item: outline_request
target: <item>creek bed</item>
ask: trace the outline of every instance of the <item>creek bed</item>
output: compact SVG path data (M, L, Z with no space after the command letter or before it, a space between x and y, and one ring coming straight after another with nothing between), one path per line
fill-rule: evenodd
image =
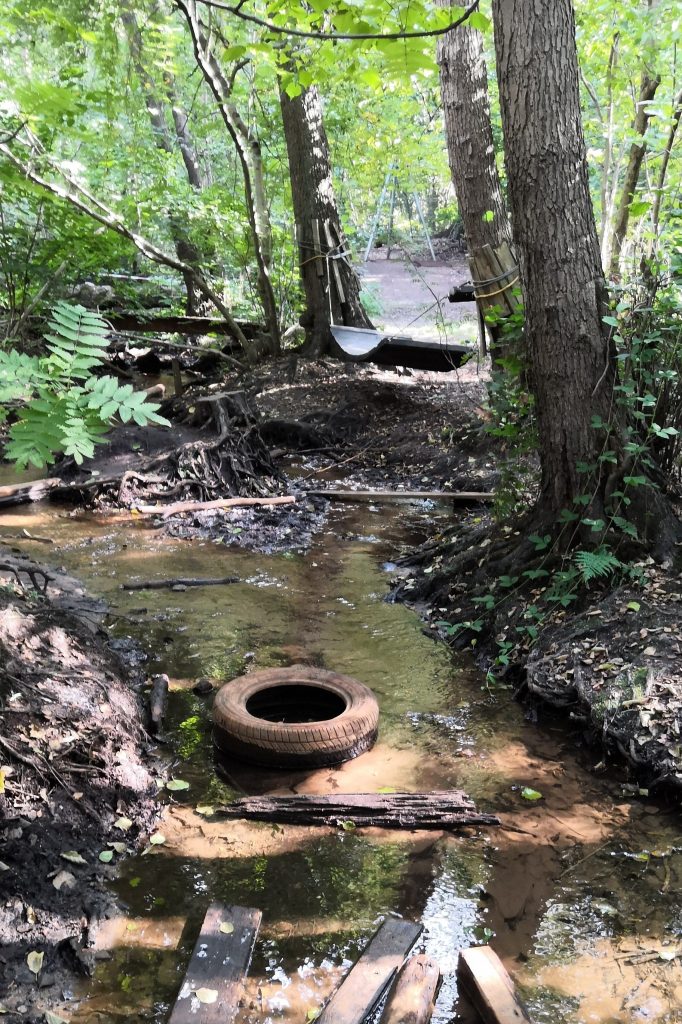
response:
M460 1018L454 973L458 948L489 938L523 989L536 1024L612 1024L647 1020L667 1024L682 1020L682 916L677 898L682 864L682 830L676 814L646 797L626 797L619 774L593 772L598 755L575 752L575 741L564 725L549 719L537 725L502 691L490 692L472 662L425 635L414 611L385 601L395 548L434 529L434 513L418 508L333 508L327 527L307 554L262 555L206 542L169 540L138 519L105 519L40 505L1 516L0 535L24 529L54 539L55 547L22 543L37 559L57 561L111 603L113 636L132 636L148 656L147 671L169 673L171 690L163 754L190 789L163 796L165 845L111 868L111 881L126 910L100 930L96 976L74 995L73 1021L165 1020L207 905L211 899L260 907L264 914L241 1021L304 1022L323 1001L385 914L398 913L423 921L425 951L437 959L445 976L434 1019L439 1024ZM217 773L210 736L210 699L191 693L196 679L228 680L250 669L289 665L303 661L354 676L373 688L381 705L380 740L371 752L338 768L279 774L234 764ZM319 793L387 789L463 788L485 810L500 812L518 831L496 830L464 836L214 822L205 810L242 792ZM120 583L151 579L231 575L242 582L224 587L123 592ZM543 794L540 801L523 799L524 786Z

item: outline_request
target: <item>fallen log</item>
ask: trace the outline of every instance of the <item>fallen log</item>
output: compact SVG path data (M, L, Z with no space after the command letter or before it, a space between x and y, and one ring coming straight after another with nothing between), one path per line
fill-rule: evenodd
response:
M376 1006L386 988L421 933L422 926L402 919L388 918L384 922L316 1019L317 1024L361 1024Z
M457 971L461 985L485 1024L531 1024L527 1009L516 992L513 981L496 953L488 946L470 948L460 952Z
M167 589L210 586L227 585L240 582L239 578L231 576L229 577L207 578L176 578L153 580L131 583L125 583L121 584L121 589L128 591L163 589Z
M254 820L270 822L334 827L350 821L357 827L377 827L395 829L414 829L443 830L472 825L499 825L499 820L495 815L478 812L470 799L459 790L438 792L378 794L367 793L318 796L299 795L288 797L245 797L218 809L216 813L224 818Z
M0 507L7 507L19 504L41 500L51 490L61 485L62 481L57 478L47 478L18 484L0 486Z
M178 502L166 505L141 505L135 507L134 512L146 515L158 514L166 518L172 515L187 512L193 512L234 507L283 505L296 503L296 496L290 495L272 497L254 498L243 497L209 500L211 501L190 501Z
M167 1024L232 1024L237 1015L244 990L244 980L249 967L262 915L259 910L213 903L208 909L179 993Z
M425 500L438 501L451 501L457 504L488 503L494 501L494 494L490 492L461 491L457 492L431 491L397 491L363 490L356 491L348 490L308 490L307 495L326 498L331 501L350 502L384 502Z
M210 334L225 334L233 337L233 331L224 320L205 317L194 317L169 315L163 316L148 316L126 313L108 315L107 319L115 331L142 333L176 333L192 336ZM237 321L241 330L249 340L265 329L256 324L244 321ZM157 339L153 339L152 344L157 345ZM202 349L196 349L197 353L201 354Z
M154 735L158 735L161 731L167 705L169 686L169 677L165 674L160 674L151 677L151 681L152 685L149 698L150 722L150 730Z
M441 976L438 964L428 956L417 955L406 962L395 979L380 1020L382 1024L428 1024L432 1015Z

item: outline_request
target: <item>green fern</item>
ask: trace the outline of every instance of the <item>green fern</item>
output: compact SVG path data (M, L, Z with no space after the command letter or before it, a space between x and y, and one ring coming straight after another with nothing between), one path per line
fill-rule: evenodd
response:
M53 462L58 453L70 454L79 465L84 459L93 457L96 444L101 442L116 417L125 423L133 420L142 427L151 423L170 425L158 412L158 404L148 402L145 392L135 392L130 384L121 385L113 376L95 376L92 372L102 365L108 342L106 322L98 315L81 306L58 303L52 314L46 338L50 355L42 358L25 356L13 350L0 352L0 401L26 399L17 421L10 427L6 456L23 469L29 462L39 468Z
M611 551L602 547L593 551L579 550L574 556L576 564L581 573L584 583L588 583L595 578L604 578L609 576L615 571L620 568L622 564Z

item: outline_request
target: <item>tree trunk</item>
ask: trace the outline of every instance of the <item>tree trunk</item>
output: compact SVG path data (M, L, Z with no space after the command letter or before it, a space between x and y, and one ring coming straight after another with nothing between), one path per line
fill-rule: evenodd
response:
M497 168L491 122L487 72L481 33L465 24L440 37L437 52L448 155L452 178L470 253L486 244L496 249L503 241L511 243L511 231ZM467 7L466 0L437 0L440 7Z
M292 99L282 89L280 95L283 123L288 155L293 206L300 256L300 271L306 299L306 312L300 321L306 330L306 346L309 354L317 356L334 349L329 322L360 328L372 328L372 324L360 303L358 279L347 257L338 259L331 258L346 249L334 193L326 132L324 128L320 96L316 87L311 86Z
M512 290L518 282L515 258L511 250L511 229L498 174L490 115L487 72L481 33L465 24L440 37L437 50L449 164L466 238L470 266L480 312L483 317L492 310L503 316L513 312L517 304ZM466 7L466 0L437 0L440 7ZM488 327L499 355L500 326L493 324Z
M642 138L642 142L634 142L630 149L629 158L617 211L611 234L610 252L608 265L610 278L615 281L620 278L620 259L629 223L630 209L638 184L640 172L647 148L645 137L650 118L646 105L653 100L661 80L659 75L651 76L645 68L642 74L639 95L632 130Z
M161 150L169 154L174 154L175 145L166 120L166 105L156 91L155 84L144 63L142 35L134 11L123 5L120 16L125 28L133 66L143 92L155 144ZM202 261L200 251L188 235L179 212L171 209L168 213L169 228L178 259L192 267L198 274L202 275ZM193 188L200 189L201 185L196 157L186 125L187 116L176 104L171 107L176 127L184 122L183 136L178 133L178 140L190 184ZM192 274L183 273L186 293L186 306L185 311L187 316L202 316L208 314L209 308L205 297L197 287L196 279ZM173 85L167 80L166 89Z
M574 20L571 0L493 0L496 51L509 192L526 314L526 340L536 404L542 473L540 511L552 519L585 489L585 477L579 474L578 463L594 463L603 439L590 424L595 413L609 420L616 365L607 327L603 324L607 298L590 195L581 118Z

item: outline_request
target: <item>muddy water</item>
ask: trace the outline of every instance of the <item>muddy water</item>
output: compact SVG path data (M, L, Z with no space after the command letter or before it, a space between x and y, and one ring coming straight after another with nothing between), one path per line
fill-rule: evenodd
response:
M423 947L440 962L444 977L435 1014L437 1024L469 1017L457 994L454 972L458 948L489 939L521 986L537 1023L682 1022L682 908L679 903L682 827L672 812L643 796L625 797L620 776L594 770L595 755L576 756L574 739L558 723L533 724L504 692L490 693L475 668L423 634L416 614L385 601L395 545L432 528L433 513L366 508L338 510L309 554L266 557L204 543L169 542L137 520L96 519L38 506L0 518L0 536L28 531L52 538L56 546L21 544L44 560L54 559L111 602L113 634L134 637L148 656L148 672L167 671L173 683L164 754L189 790L164 796L163 847L104 869L127 909L100 929L96 978L75 995L74 1021L165 1020L209 900L261 907L264 917L241 1021L302 1022L320 1005L385 914L398 913L424 922ZM305 661L356 676L373 688L381 704L381 737L373 751L338 768L284 776L227 764L217 773L210 742L210 700L191 693L196 678L231 679L245 670ZM239 792L375 791L384 787L418 789L461 787L513 827L468 835L330 830L216 822L206 810ZM236 575L239 584L204 589L121 591L120 583L172 577ZM535 803L522 798L524 786L543 794Z

